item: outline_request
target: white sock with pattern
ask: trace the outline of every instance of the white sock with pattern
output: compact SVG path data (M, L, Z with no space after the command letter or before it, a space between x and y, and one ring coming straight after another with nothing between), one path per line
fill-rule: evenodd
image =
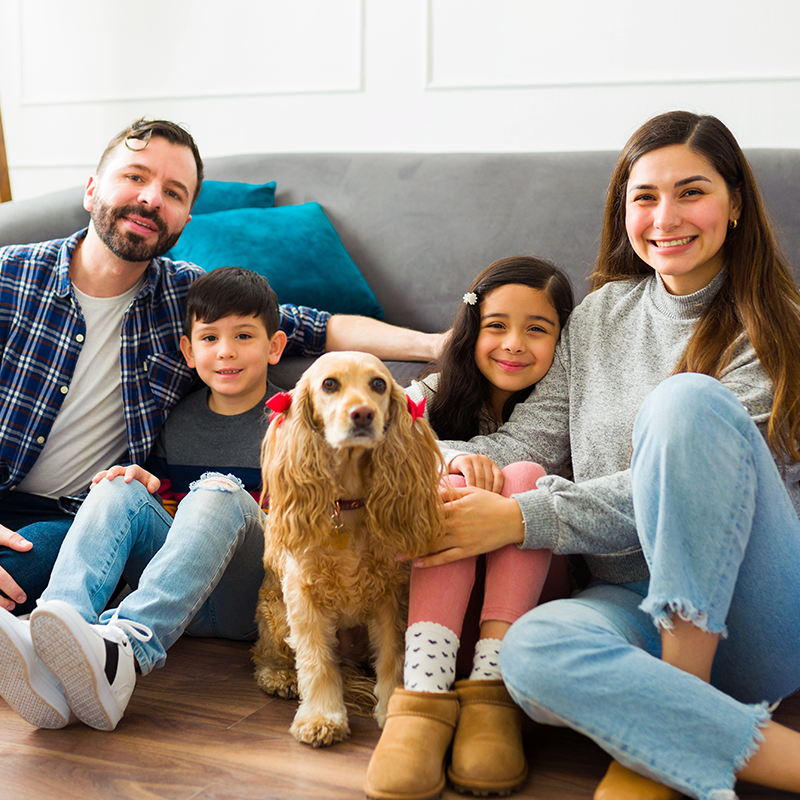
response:
M501 640L493 638L486 638L484 639L479 639L476 645L473 660L473 667L470 676L470 680L492 680L503 679L498 665Z
M459 642L458 636L450 629L437 623L425 621L412 624L406 631L406 639L404 673L404 688L415 691L445 693L451 691L455 680L455 668Z

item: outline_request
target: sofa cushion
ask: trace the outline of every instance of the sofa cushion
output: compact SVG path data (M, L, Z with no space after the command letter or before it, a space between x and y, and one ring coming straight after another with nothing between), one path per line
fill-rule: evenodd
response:
M253 184L237 182L208 180L203 182L200 192L192 210L192 215L204 214L243 208L270 208L274 206L276 186L276 182L272 181L262 184Z
M174 260L190 261L208 270L223 266L239 266L251 269L267 277L281 302L308 306L336 313L358 314L383 319L384 313L373 292L348 253L329 219L318 202L264 209L246 208L197 215L188 223L177 244L165 255Z

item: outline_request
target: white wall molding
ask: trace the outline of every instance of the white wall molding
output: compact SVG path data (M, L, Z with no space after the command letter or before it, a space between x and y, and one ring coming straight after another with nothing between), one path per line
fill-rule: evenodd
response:
M22 106L31 106L295 94L317 94L364 91L364 28L366 0L293 0L286 2L243 0L227 3L205 3L194 0L138 0L133 6L120 0L19 0L19 48Z
M756 10L751 0L672 0L668 7L644 9L640 0L563 0L559 3L519 0L426 0L427 50L426 89L436 91L570 88L792 82L800 83L800 52L795 43L800 24L800 3L761 0Z

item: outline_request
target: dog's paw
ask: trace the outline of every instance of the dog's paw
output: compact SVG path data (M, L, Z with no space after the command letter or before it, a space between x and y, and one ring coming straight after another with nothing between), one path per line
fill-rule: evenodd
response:
M380 704L375 707L373 714L379 728L383 729L385 723L387 718L387 707L384 705L382 708Z
M256 671L256 678L258 686L268 694L277 696L287 699L295 699L299 697L297 678L297 674L295 670L280 669L275 669L264 667Z
M345 739L349 736L350 730L346 712L329 715L318 713L303 713L303 709L299 708L289 732L299 741L310 745L315 748L324 746L328 746Z

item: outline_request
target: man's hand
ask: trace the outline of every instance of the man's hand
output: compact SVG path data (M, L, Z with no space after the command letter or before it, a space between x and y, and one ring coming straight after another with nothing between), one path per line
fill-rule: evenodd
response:
M447 467L450 474L457 473L463 475L466 485L490 491L499 494L503 489L504 477L499 467L487 456L475 454L462 454L454 458Z
M91 486L93 487L103 479L110 480L122 475L126 483L136 480L143 484L150 494L157 492L161 484L160 479L137 464L126 467L116 465L107 470L102 471L98 473L93 477Z
M476 487L453 488L444 486L441 491L445 502L445 532L434 545L438 552L414 561L414 566L421 567L437 566L465 558L491 552L509 544L521 544L524 540L524 524L521 510L516 500Z
M12 611L18 603L24 603L27 598L20 586L16 583L8 572L1 568L0 569L0 607ZM0 546L4 546L19 552L26 552L32 548L32 543L24 538L19 534L0 524Z

